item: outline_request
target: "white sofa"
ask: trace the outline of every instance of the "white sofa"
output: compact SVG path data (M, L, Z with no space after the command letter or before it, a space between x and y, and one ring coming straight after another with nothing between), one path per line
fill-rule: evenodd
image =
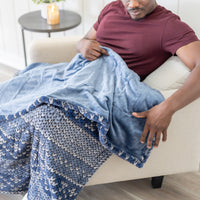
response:
M199 170L200 158L200 99L197 100L176 113L173 117L172 121L168 129L168 139L166 143L161 142L158 148L153 150L149 158L143 168L138 168L114 155L111 156L98 170L88 182L87 186L91 185L107 183L121 181L137 179L149 177L162 176L166 175ZM29 51L29 57L30 63L37 62L46 62L50 63L67 62L76 54L76 49L75 47L77 42L81 37L74 37L54 38L38 39L31 44ZM176 57L172 57L167 61L158 69L148 76L144 81L152 87L158 89L167 98L181 86L189 74L190 73L187 67Z

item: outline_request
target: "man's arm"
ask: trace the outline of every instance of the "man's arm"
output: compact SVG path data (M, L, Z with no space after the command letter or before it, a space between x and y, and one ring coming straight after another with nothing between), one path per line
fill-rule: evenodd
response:
M108 55L107 51L105 49L101 48L99 43L96 40L96 30L92 27L86 35L78 42L77 47L77 51L81 53L83 56L85 58L90 61L96 60L98 58L103 54L106 55Z
M162 140L165 141L167 140L167 129L170 123L172 117L175 112L187 105L199 97L200 97L200 41L196 41L189 44L178 49L176 53L182 61L191 70L192 70L188 78L181 88L178 90L171 96L160 104L147 111L139 113L132 113L134 117L142 118L146 118L146 122L141 138L141 143L145 142L148 132L149 134L147 141L147 147L150 148L152 147L152 141L155 134L156 140L154 146L156 147L159 145L161 134L163 134Z

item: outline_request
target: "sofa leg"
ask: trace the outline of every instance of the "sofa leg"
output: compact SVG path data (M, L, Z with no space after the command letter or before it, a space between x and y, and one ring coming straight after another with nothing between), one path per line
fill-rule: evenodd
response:
M162 183L164 178L164 176L159 176L157 177L152 177L151 182L153 188L161 188L162 187Z

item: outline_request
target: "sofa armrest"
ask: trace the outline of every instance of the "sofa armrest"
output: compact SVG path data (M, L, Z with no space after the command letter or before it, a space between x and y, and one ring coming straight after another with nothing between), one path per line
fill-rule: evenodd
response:
M59 38L48 38L38 39L33 42L32 43L29 48L29 55L30 63L40 62L51 63L51 64L55 63L64 62L68 62L75 56L77 52L76 49L76 45L78 41L83 37L80 36L67 36L69 37Z
M175 90L179 89L184 83L190 73L190 71L188 67L176 56L172 56L164 63L157 69L149 75L148 74L147 78L143 81L147 84L153 88L154 88L160 91Z

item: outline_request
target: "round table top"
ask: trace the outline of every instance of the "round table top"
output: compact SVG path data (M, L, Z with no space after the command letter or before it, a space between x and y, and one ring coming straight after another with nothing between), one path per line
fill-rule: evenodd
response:
M41 15L41 11L35 11L27 13L21 16L18 21L22 28L23 29L35 32L48 32L46 33L64 31L70 29L71 29L77 26L81 23L81 19L80 15L72 11L64 10L60 10L60 23L55 25L51 25L47 24L47 20L42 17Z

